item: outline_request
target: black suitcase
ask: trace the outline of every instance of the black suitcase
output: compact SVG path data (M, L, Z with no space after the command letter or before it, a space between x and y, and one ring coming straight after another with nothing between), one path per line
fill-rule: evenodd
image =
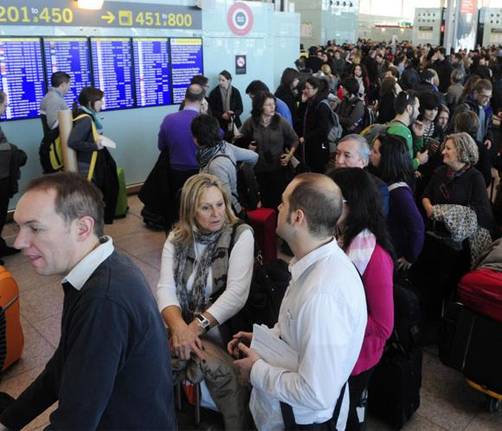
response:
M502 362L502 324L488 317L479 314L467 308L462 303L453 303L448 306L443 325L440 347L440 359L446 365L462 372L464 376L487 389L502 395L502 373L500 369Z
M419 299L412 289L412 285L408 283L406 288L396 284L394 291L395 324L393 333L387 344L381 360L374 370L369 383L368 392L368 410L375 416L396 429L400 429L410 418L420 405L420 391L422 376L422 351L419 343L420 339L420 322L421 316Z
M390 345L372 374L368 389L368 409L373 415L394 428L399 429L409 420L420 404L420 390L422 378L422 350L418 347L408 352L404 352L399 346Z

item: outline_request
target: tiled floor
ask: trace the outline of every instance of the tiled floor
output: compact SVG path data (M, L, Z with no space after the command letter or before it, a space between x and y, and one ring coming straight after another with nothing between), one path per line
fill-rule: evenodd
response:
M13 274L19 284L21 305L22 320L25 336L25 349L22 359L4 374L0 383L0 391L6 391L15 397L37 376L53 352L58 341L60 320L62 308L62 290L59 285L59 277L42 277L35 274L23 256L17 255L5 259L6 266ZM443 366L432 349L424 353L423 372L423 385L421 395L421 406L413 418L403 429L409 431L461 430L474 431L502 430L502 413L492 414L487 413L483 396L467 386L460 374ZM140 214L142 206L138 198L134 196L129 199L130 211L127 217L106 228L106 233L112 236L119 251L130 256L144 273L153 290L158 280L160 264L160 254L165 238L164 233L152 232L144 227ZM50 412L46 412L24 429L31 430L40 429L48 423L48 417ZM389 428L370 417L368 430L388 430ZM11 242L14 237L14 229L11 224L4 228L4 237Z

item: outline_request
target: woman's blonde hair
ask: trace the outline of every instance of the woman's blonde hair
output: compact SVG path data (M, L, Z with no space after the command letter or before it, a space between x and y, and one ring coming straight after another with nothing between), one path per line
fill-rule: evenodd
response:
M189 178L185 183L181 192L179 220L173 228L172 233L172 242L180 244L189 245L193 240L193 232L198 230L196 219L196 212L200 205L203 193L211 187L216 187L222 194L225 205L225 220L226 224L235 224L238 220L231 208L231 202L229 194L227 190L216 176L205 173L199 173Z
M469 134L465 132L461 132L448 135L445 140L445 145L448 140L452 141L456 149L459 162L474 165L478 162L479 158L479 153L477 145L473 138Z

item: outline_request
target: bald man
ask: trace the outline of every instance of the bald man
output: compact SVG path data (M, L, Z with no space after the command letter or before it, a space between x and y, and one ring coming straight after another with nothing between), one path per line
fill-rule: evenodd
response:
M295 429L296 425L316 425L316 430L345 429L349 405L349 395L346 383L357 360L365 332L367 317L365 296L361 279L351 261L339 247L334 236L335 228L342 211L343 201L340 188L325 175L309 173L298 176L290 183L283 194L278 217L277 234L287 242L295 256L290 265L292 278L281 307L278 322L271 331L297 353L298 365L289 370L279 363L268 363L253 349L247 347L241 340L252 341L253 333L237 333L227 347L230 353L238 349L245 357L235 362L243 378L249 380L253 387L250 403L250 409L259 430L272 430Z

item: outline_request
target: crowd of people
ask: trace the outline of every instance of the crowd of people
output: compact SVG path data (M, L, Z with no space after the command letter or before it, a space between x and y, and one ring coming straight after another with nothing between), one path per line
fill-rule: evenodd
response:
M251 116L242 122L243 102L228 70L220 71L217 86L209 92L208 77L194 76L179 111L166 116L159 128L158 144L168 192L155 197L170 203L169 211L162 215L167 237L162 253L156 311L138 269L113 249L112 239L103 235L103 223L112 222L116 199L108 174L117 168L100 139L102 91L90 87L81 90L68 143L77 153L79 175L57 173L32 181L16 208L15 219L21 229L14 247L23 250L39 275L64 275L65 298L61 340L57 351L39 378L0 415L0 423L11 429L20 428L58 399L60 405L50 417L53 428L111 428L174 429L172 385L184 379L204 384L223 417L226 429L286 429L364 429L367 388L394 327L394 285L405 280L413 284L420 297L424 318L424 343L435 342L442 306L453 295L459 278L499 233L488 189L494 181L492 173L501 166L499 151L502 110L502 51L493 48L448 54L441 47L359 42L355 45L313 47L284 73L274 94L264 82L254 79L245 90L252 103ZM228 323L246 306L254 275L256 248L253 230L248 224L248 208L242 194L242 166L252 167L258 190L258 206L277 211L277 233L290 257L291 278L274 327L257 332L230 331ZM68 74L54 73L51 88L41 105L45 133L40 157L57 135L57 115L69 86ZM286 355L274 357L256 340L266 336ZM55 254L62 236L69 239L66 249ZM153 194L166 189L165 184L154 184ZM0 152L8 144L1 133ZM0 113L6 97L0 93ZM0 158L0 175L6 169Z

